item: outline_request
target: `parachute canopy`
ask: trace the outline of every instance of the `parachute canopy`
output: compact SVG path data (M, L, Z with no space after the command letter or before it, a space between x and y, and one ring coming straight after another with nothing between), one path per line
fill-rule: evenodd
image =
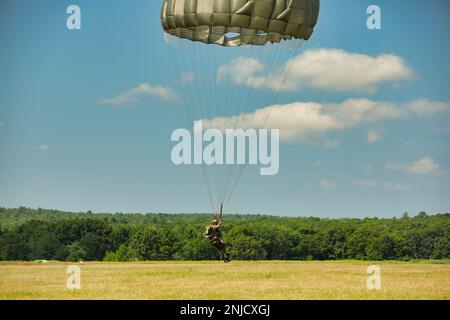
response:
M161 21L164 31L169 34L181 38L185 38L190 40L230 47L245 45L264 45L268 42L274 43L294 38L308 40L312 34L319 15L319 0L164 0L161 12Z

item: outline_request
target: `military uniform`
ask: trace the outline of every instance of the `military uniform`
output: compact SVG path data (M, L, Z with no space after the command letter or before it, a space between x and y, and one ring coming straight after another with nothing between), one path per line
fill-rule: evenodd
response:
M222 235L220 229L220 223L216 220L207 227L205 232L204 235L213 246L218 249L221 255L225 262L229 262L230 260L228 253L226 251L225 245L222 239Z

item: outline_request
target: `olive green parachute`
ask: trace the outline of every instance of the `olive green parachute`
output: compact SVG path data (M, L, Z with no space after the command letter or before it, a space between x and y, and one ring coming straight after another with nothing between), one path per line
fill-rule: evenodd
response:
M269 42L277 42L294 38L308 40L313 32L314 27L317 21L319 12L319 0L164 0L161 12L161 21L163 28L167 33L180 38L184 38L194 41L199 41L210 44L216 44L224 46L259 45L263 45Z

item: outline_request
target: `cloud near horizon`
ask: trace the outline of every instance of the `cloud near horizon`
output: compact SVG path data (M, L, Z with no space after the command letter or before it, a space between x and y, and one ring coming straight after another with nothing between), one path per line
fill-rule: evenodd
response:
M441 167L435 162L433 158L429 156L425 156L419 160L414 162L409 163L391 162L386 163L385 169L391 171L403 171L419 175L424 175L432 173L441 171Z
M337 92L355 92L372 93L377 91L379 85L383 83L396 83L414 79L414 72L401 57L391 54L382 54L374 57L368 55L348 52L341 49L313 49L305 51L299 55L290 59L276 70L271 70L259 60L245 57L239 57L227 64L219 67L217 71L217 77L219 81L226 79L238 84L257 89L265 88L277 91L291 91L309 88Z
M410 190L410 188L407 184L399 182L394 183L392 182L381 182L375 179L365 179L361 180L356 180L352 182L353 187L368 188L376 188L381 187L387 190L392 191L406 191Z
M352 185L356 187L373 188L378 186L379 184L378 180L374 179L365 179L361 180L356 180L352 182Z
M336 182L328 179L326 179L325 178L320 181L320 186L323 188L329 189L331 188L335 188L336 186Z
M112 98L99 99L98 103L101 104L115 106L120 106L129 103L136 103L143 96L152 96L157 97L165 101L176 101L179 99L177 94L171 88L162 86L153 86L147 83L142 83L136 87L122 93Z
M387 182L383 184L383 186L386 190L397 191L406 191L410 190L410 188L407 184L401 183L397 183Z

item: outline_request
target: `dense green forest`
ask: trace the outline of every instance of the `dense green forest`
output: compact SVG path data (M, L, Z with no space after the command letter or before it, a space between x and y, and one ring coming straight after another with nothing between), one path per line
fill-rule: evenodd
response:
M90 260L121 261L154 260L201 260L218 259L218 253L202 235L205 227L212 215L200 214L115 214L73 213L42 209L31 209L22 207L15 209L0 208L0 260L52 260L67 261ZM411 218L406 213L400 218L381 219L377 218L353 219L338 219L298 218L252 215L227 215L222 224L225 242L234 259L251 260L327 260L344 259L377 260L450 259L450 213L431 215L422 212Z

